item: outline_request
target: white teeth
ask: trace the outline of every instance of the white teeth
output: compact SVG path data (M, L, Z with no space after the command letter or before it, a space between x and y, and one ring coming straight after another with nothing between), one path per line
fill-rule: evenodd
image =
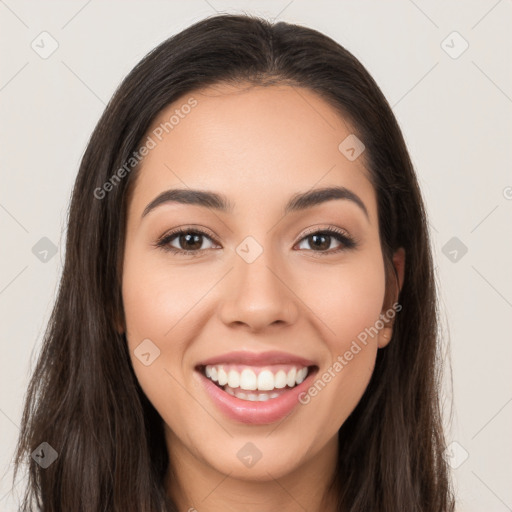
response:
M222 386L226 384L228 381L228 377L226 373L222 367L221 366L218 370L218 384Z
M278 389L280 389L286 387L287 383L287 375L283 370L279 370L276 374L274 378L274 387Z
M296 381L297 384L299 384L303 382L307 374L307 368L303 368L297 372Z
M271 371L267 370L262 370L259 374L257 378L257 386L258 390L267 391L274 389L274 376Z
M287 375L287 384L290 388L291 387L295 386L296 382L295 383L296 375L296 369L294 368L290 370Z
M270 391L287 387L293 387L303 382L308 374L308 367L299 368L293 367L287 372L281 369L274 373L268 368L261 370L258 375L250 368L245 368L240 372L230 367L230 365L209 365L205 367L205 373L206 377L222 386L228 385L230 388L251 391L255 390L264 391ZM256 395L256 400L261 400L258 396L265 396L265 394ZM252 400L250 397L246 399Z
M246 390L257 390L257 381L256 374L252 370L248 369L244 369L240 375L240 381L239 388Z
M276 391L270 393L257 391L247 392L243 391L238 388L233 389L229 385L224 387L224 391L228 394L237 398L248 401L260 401L264 402L273 399L277 398L282 395L285 391L284 390Z
M228 385L232 388L238 388L240 384L240 374L234 370L230 370L228 374Z

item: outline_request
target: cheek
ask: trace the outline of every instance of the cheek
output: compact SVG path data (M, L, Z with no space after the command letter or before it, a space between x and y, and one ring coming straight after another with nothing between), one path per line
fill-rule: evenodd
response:
M127 338L134 372L143 391L172 433L187 444L194 452L201 444L200 440L210 439L212 435L223 436L223 431L215 432L216 425L199 402L195 402L191 397L200 391L191 375L187 349L192 341L199 337L202 327L200 320L202 300L211 285L211 273L194 270L193 266L179 268L156 262L145 256L138 257L137 252L133 251L125 259L123 274L123 301L127 330ZM159 349L159 355L149 367L141 364L134 352L143 339L151 339Z
M334 269L329 276L316 276L314 288L310 283L308 296L314 305L313 309L321 321L316 324L323 334L323 338L329 356L304 399L303 403L311 405L317 415L324 418L324 429L333 433L343 424L360 400L370 380L374 368L377 351L377 337L375 327L382 311L385 291L384 265L380 258L375 256L358 264Z
M155 262L133 249L127 253L124 261L122 294L126 323L126 335L132 364L138 380L145 394L161 414L165 411L176 409L185 400L180 384L184 383L184 357L187 341L194 333L183 330L190 327L187 316L197 301L199 291L186 278L184 273ZM150 364L146 366L144 358L139 358L140 354L139 346L147 347L143 353L150 353Z
M385 282L384 265L379 253L375 252L354 259L350 264L331 267L327 273L324 268L310 277L304 282L301 296L308 297L308 304L323 324L323 331L333 354L337 352L344 351L347 344L367 328L375 324L382 310L385 292Z
M180 338L177 334L185 323L196 304L211 284L211 276L203 275L189 267L170 266L162 259L158 261L145 255L140 255L134 250L125 258L123 274L123 302L128 332L134 340L141 338L152 337L158 340L166 347L170 347L173 339L173 348Z

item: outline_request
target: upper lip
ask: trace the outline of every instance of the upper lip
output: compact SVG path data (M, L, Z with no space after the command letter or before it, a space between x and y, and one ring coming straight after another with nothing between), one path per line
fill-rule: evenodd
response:
M295 364L302 367L314 366L316 364L311 360L288 353L277 351L271 351L258 353L243 351L235 351L215 356L201 362L197 366L215 365L224 363L243 364L250 366L260 366L276 364Z

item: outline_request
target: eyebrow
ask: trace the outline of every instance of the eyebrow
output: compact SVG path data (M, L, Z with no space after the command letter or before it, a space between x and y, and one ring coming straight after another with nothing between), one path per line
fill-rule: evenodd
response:
M168 203L190 204L204 207L227 213L233 211L235 205L225 196L216 192L191 189L171 189L161 193L147 205L142 214L142 218L159 206ZM347 188L339 186L313 189L304 193L299 193L292 196L284 208L284 214L305 210L331 200L347 200L352 202L358 206L364 213L369 221L369 216L368 211L364 203L359 196Z

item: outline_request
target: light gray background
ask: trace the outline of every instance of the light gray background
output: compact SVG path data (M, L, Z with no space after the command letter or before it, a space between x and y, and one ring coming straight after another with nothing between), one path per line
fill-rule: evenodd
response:
M0 295L1 322L0 401L0 510L16 511L16 498L10 494L11 460L21 416L23 396L56 291L64 254L65 224L69 196L86 143L107 101L120 81L145 54L164 39L216 11L248 12L317 28L342 44L361 60L385 93L403 130L424 193L430 217L440 293L444 338L449 339L453 372L453 423L446 436L451 444L450 458L459 500L458 511L512 511L512 436L511 327L512 297L511 244L512 180L511 172L512 84L511 58L512 6L510 0L450 2L413 0L344 2L295 0L230 2L217 0L175 1L37 1L0 0L0 122L1 154L0 222L1 238ZM59 249L56 255L42 262L31 250L45 236ZM51 48L49 39L40 40L46 30L60 45L52 55L43 60L30 44ZM452 394L448 374L445 392L447 422ZM467 248L467 254L447 243L454 237ZM465 42L452 32L457 31L470 47L455 59Z

